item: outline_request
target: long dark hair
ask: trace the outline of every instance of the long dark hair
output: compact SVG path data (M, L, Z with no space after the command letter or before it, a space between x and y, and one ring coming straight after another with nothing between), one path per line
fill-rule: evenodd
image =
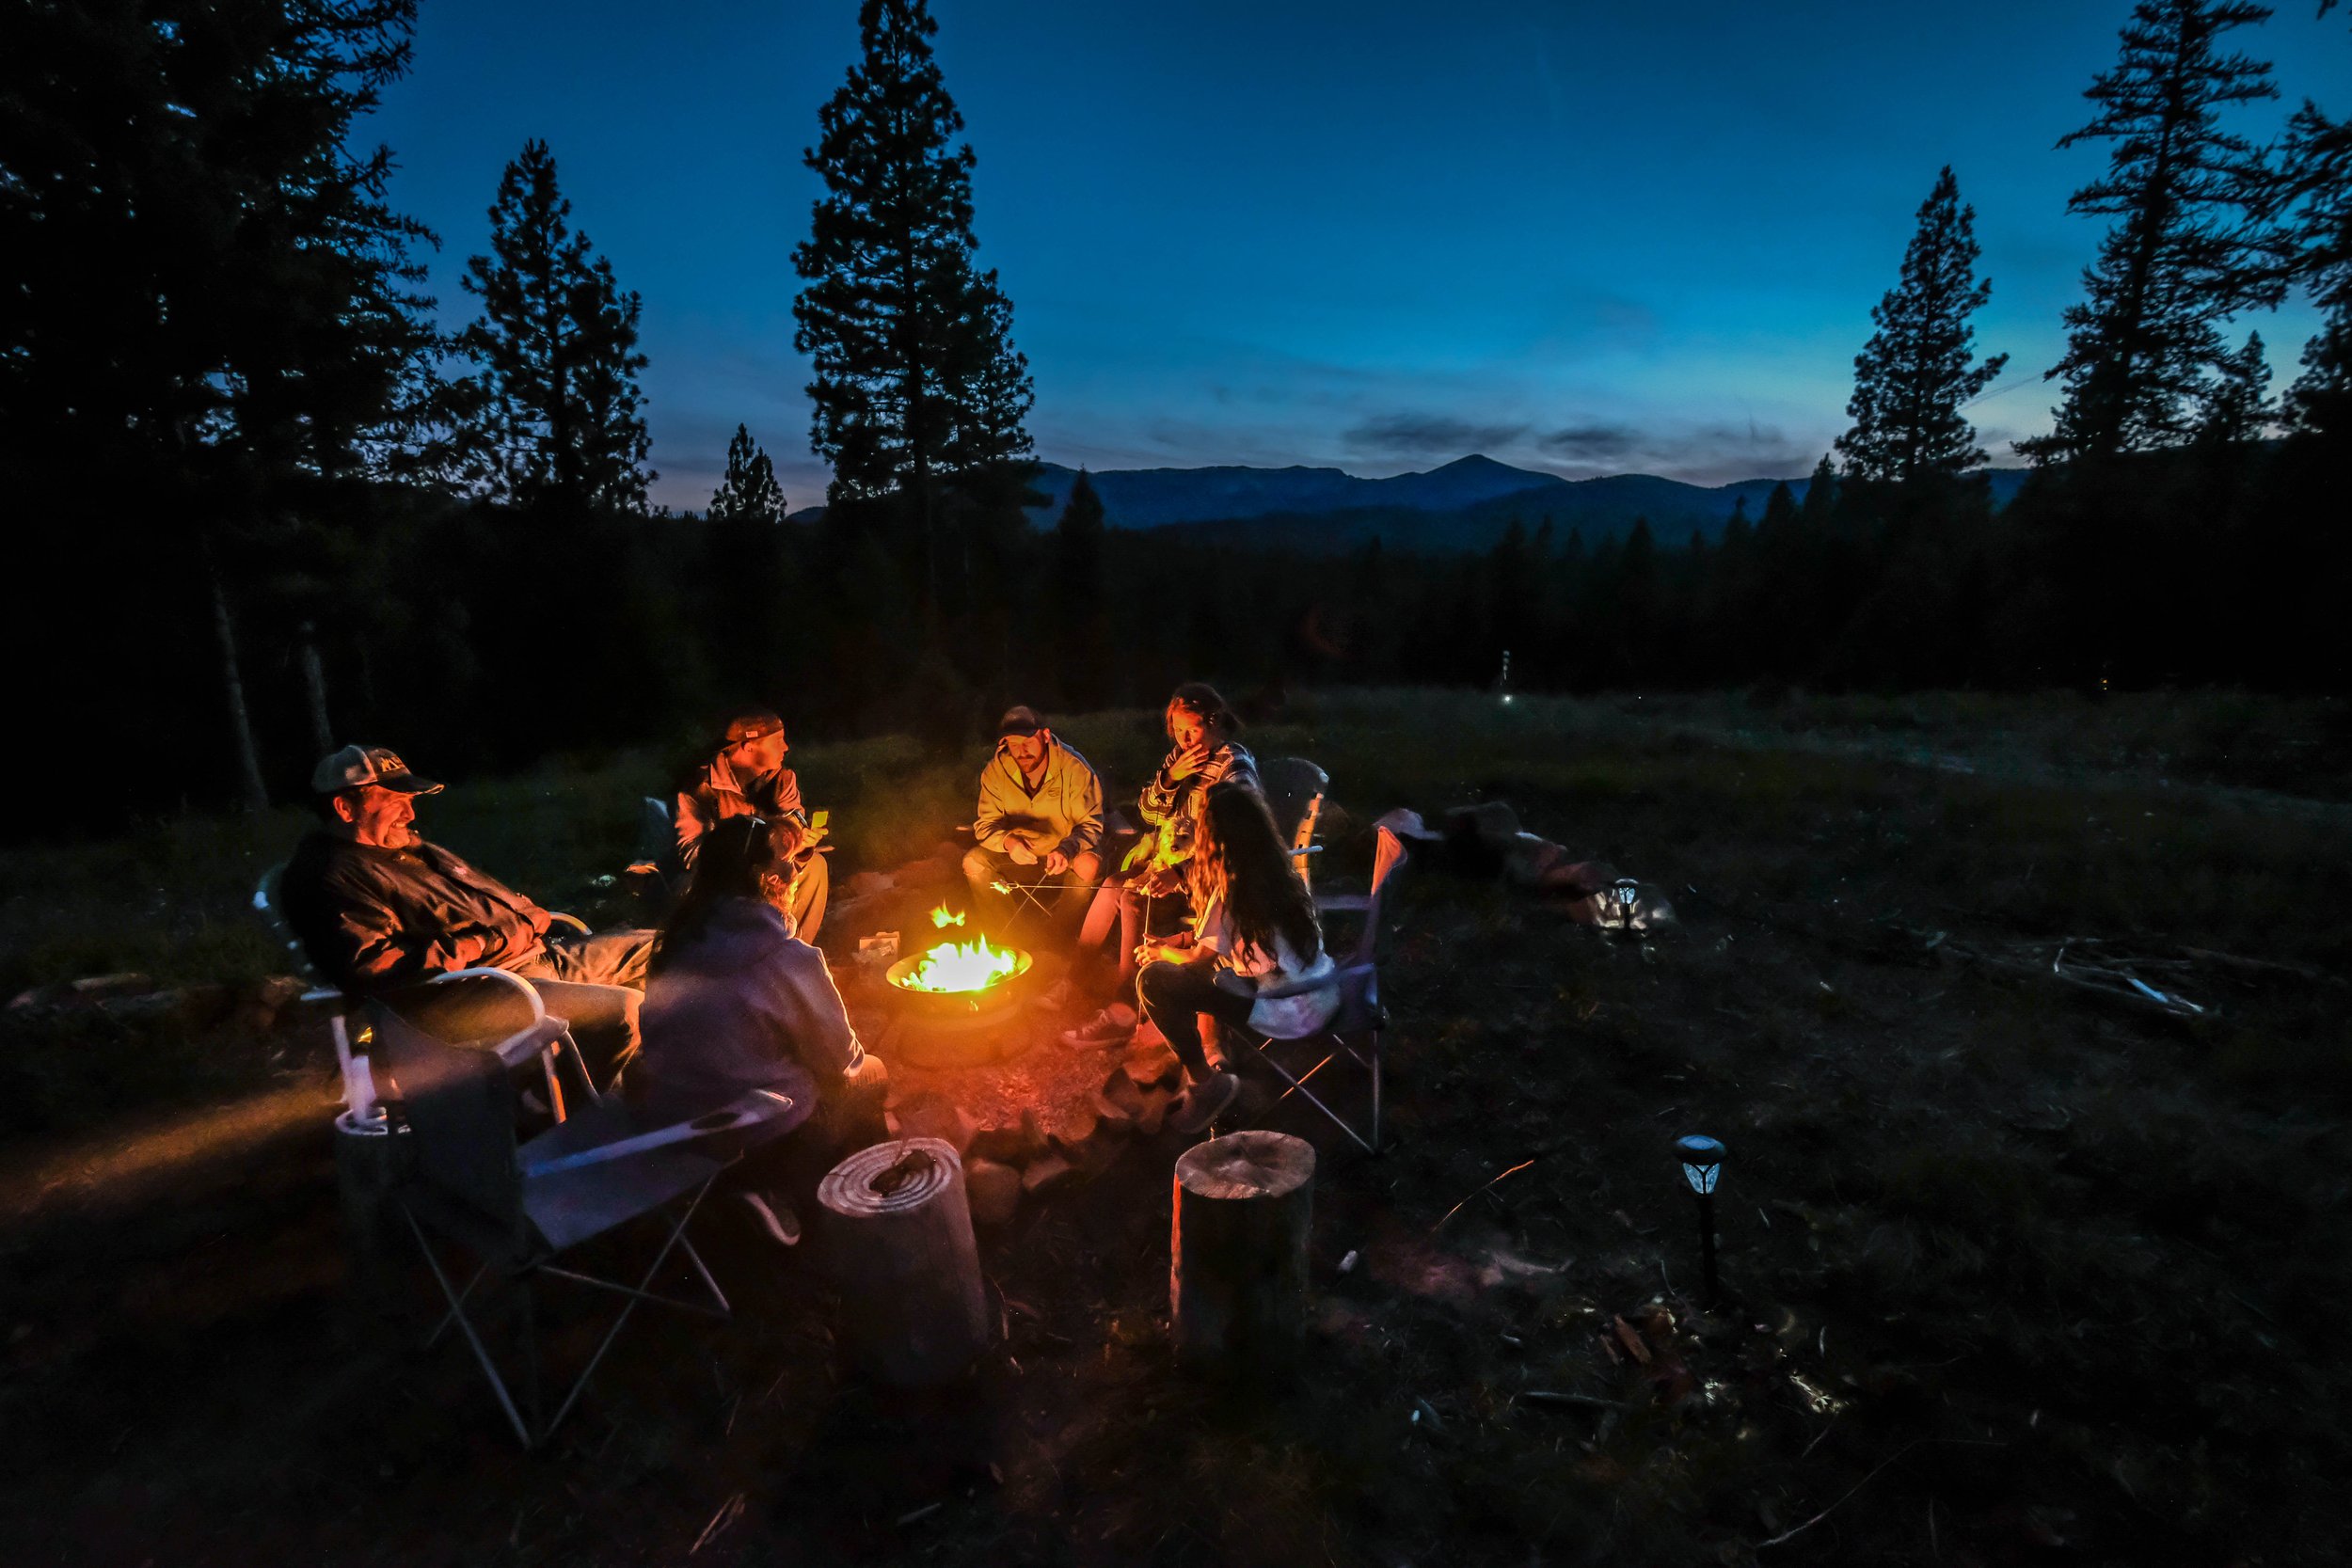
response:
M723 900L742 897L756 898L781 906L788 893L791 878L778 855L773 830L767 820L755 815L724 818L703 837L691 883L661 930L649 959L649 973L658 973L704 936L716 907Z
M1242 728L1241 721L1215 688L1205 683L1190 682L1179 686L1171 695L1167 708L1181 708L1200 719L1210 735L1212 746L1230 739Z
M1228 781L1213 785L1200 797L1200 816L1187 872L1193 907L1201 909L1211 895L1221 894L1239 940L1271 956L1278 933L1301 963L1312 963L1323 949L1314 905L1261 794L1245 784Z

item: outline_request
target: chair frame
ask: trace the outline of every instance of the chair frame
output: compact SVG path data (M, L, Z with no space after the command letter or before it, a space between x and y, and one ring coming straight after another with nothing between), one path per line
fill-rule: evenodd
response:
M518 1217L514 1237L495 1237L495 1222L453 1212L459 1205L434 1196L428 1177L415 1173L396 1197L402 1213L447 1306L423 1345L430 1350L455 1325L525 1450L538 1449L570 1414L640 1304L653 1304L728 1322L733 1307L686 1231L718 1176L741 1154L739 1144L792 1110L790 1098L758 1089L708 1115L533 1161L526 1158L530 1145L516 1149L514 1178L517 1198L532 1180L625 1161L690 1144L719 1145L693 1151L711 1162L710 1172L691 1187L559 1247L534 1232L531 1220ZM545 1276L624 1296L619 1312L549 1418L544 1418L535 1281ZM519 1402L466 1308L484 1280L496 1272L517 1289L525 1377L524 1399ZM658 1215L667 1224L660 1244L634 1285L565 1267L556 1259L620 1226ZM582 1094L599 1107L618 1104L596 1097L580 1055L559 1020L543 1017L539 1024L510 1036L492 1053L511 1070L537 1053L552 1077L557 1055L568 1061ZM650 1288L674 1253L681 1253L699 1284L700 1300L659 1292ZM463 1287L455 1285L432 1235L482 1255ZM397 1017L378 1001L371 1005Z
M1337 985L1343 988L1342 1010L1321 1031L1295 1038L1330 1045L1320 1061L1295 1075L1274 1054L1278 1044L1294 1043L1252 1030L1258 1057L1288 1085L1276 1103L1297 1094L1371 1155L1383 1153L1384 1037L1389 1020L1378 996L1378 965L1375 954L1384 902L1395 874L1409 858L1401 838L1384 827L1380 832L1371 890L1363 900L1364 925L1353 955L1328 976L1259 990L1258 998L1272 1000L1312 994ZM1367 1070L1370 1081L1369 1136L1308 1086L1310 1081L1343 1053ZM1361 1034L1364 1043L1361 1049L1348 1041L1350 1034ZM1334 899L1327 908L1344 909L1352 906Z

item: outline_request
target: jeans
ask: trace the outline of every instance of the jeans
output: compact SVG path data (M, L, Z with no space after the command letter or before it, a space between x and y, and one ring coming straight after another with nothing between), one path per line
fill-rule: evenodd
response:
M1066 933L1077 924L1100 874L1100 859L1091 852L1081 853L1059 874L1048 874L1041 858L1026 866L1014 861L1009 854L977 846L963 856L962 870L971 891L971 908L977 911L994 911L1009 898L1016 915L1028 911L1029 900L1034 899L1050 924ZM1027 895L997 893L993 884L1001 881L1017 889L1031 889Z
M1156 1027L1182 1062L1191 1082L1198 1083L1212 1074L1198 1027L1198 1015L1205 1012L1221 1022L1239 1027L1247 1024L1255 1001L1251 995L1232 990L1216 983L1217 967L1206 959L1185 963L1156 961L1145 966L1136 977L1142 1015Z

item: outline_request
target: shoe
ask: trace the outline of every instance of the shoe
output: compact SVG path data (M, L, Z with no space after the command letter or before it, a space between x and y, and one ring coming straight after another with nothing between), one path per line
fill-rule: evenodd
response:
M778 1196L746 1190L737 1195L740 1203L762 1232L781 1247L791 1247L799 1244L803 1235L801 1220L789 1202Z
M1122 1022L1111 1007L1104 1007L1087 1022L1062 1033L1060 1038L1063 1044L1075 1047L1096 1046L1104 1047L1125 1043L1136 1033L1136 1023L1133 1019Z
M1205 1130L1231 1106L1240 1088L1239 1078L1231 1072L1217 1072L1189 1087L1169 1109L1166 1124L1179 1133L1191 1134Z

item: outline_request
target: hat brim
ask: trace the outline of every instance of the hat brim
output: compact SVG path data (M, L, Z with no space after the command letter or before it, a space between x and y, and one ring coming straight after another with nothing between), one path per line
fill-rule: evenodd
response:
M445 786L439 783L426 780L411 773L404 773L380 777L373 782L379 786L394 792L411 796L424 796L441 792Z

